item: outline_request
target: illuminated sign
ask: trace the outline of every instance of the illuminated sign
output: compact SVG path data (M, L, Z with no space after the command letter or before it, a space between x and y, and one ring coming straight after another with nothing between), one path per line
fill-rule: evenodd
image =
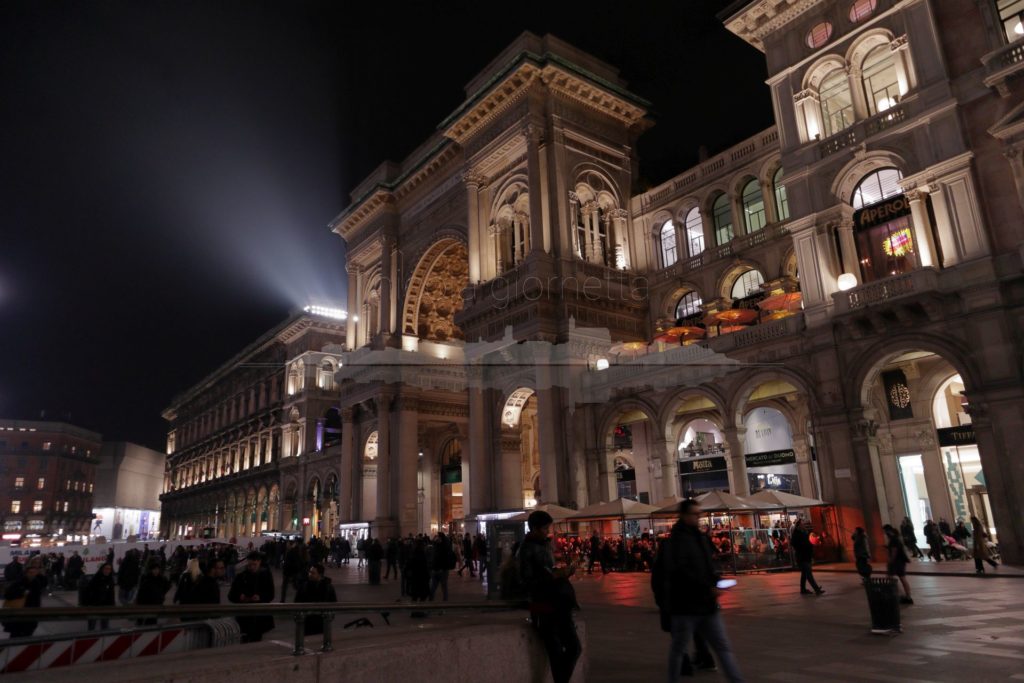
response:
M792 464L796 462L796 458L794 450L790 449L785 449L749 454L745 455L746 467L762 467L788 464Z
M680 461L678 465L680 474L695 474L707 472L722 471L727 470L726 458L722 457L707 458L684 460Z
M937 429L937 436L939 445L945 447L952 446L971 445L976 444L976 437L973 425L969 424L955 427Z
M864 208L855 212L853 217L855 228L864 229L886 223L897 218L910 214L910 203L905 195L899 195L889 199Z
M913 250L913 246L910 228L906 227L898 230L890 234L883 242L883 250L887 256L896 257L904 256Z

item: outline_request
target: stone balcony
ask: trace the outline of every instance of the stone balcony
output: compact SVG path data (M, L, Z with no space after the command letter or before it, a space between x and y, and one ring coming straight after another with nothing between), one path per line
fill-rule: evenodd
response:
M821 141L817 146L819 158L825 158L842 150L862 143L882 132L913 118L917 111L915 98L911 96L906 98L894 106L871 117L856 122L849 127Z
M986 86L995 88L1001 97L1007 97L1010 93L1008 81L1024 71L1024 40L1019 40L1002 47L983 56L981 60L985 70L983 81Z
M929 267L871 282L849 290L832 294L834 304L832 312L833 321L845 329L851 337L856 338L875 333L884 333L896 326L914 326L925 325L960 313L963 307L960 292L964 284L963 274L954 269L942 271Z
M658 284L682 278L688 273L721 260L741 254L747 250L789 235L788 223L775 223L753 233L737 236L728 243L710 248L694 256L681 259L671 266L656 272L652 275L652 283Z
M932 268L924 268L864 284L849 290L833 293L834 315L840 316L855 311L881 304L887 304L896 300L940 290L940 272Z

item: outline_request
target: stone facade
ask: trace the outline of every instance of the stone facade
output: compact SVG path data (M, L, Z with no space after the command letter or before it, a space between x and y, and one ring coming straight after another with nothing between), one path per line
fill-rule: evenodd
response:
M196 537L206 533L222 537L256 536L262 531L303 532L302 521L309 518L305 534L324 533L316 528L324 517L330 526L339 475L328 454L336 451L341 429L334 382L344 344L344 322L301 312L288 318L174 401L162 415L170 424L161 518L161 535L165 538Z

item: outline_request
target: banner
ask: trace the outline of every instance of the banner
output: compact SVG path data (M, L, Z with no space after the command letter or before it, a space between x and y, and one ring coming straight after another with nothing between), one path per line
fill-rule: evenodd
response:
M902 370L889 370L881 373L884 385L888 409L891 420L897 420L913 418L913 413L910 393L905 374Z

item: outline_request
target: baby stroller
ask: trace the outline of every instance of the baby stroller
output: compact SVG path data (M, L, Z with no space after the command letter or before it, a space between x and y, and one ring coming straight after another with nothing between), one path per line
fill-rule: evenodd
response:
M971 555L968 549L957 541L953 536L943 535L943 539L948 559L959 559L964 560L969 559Z

